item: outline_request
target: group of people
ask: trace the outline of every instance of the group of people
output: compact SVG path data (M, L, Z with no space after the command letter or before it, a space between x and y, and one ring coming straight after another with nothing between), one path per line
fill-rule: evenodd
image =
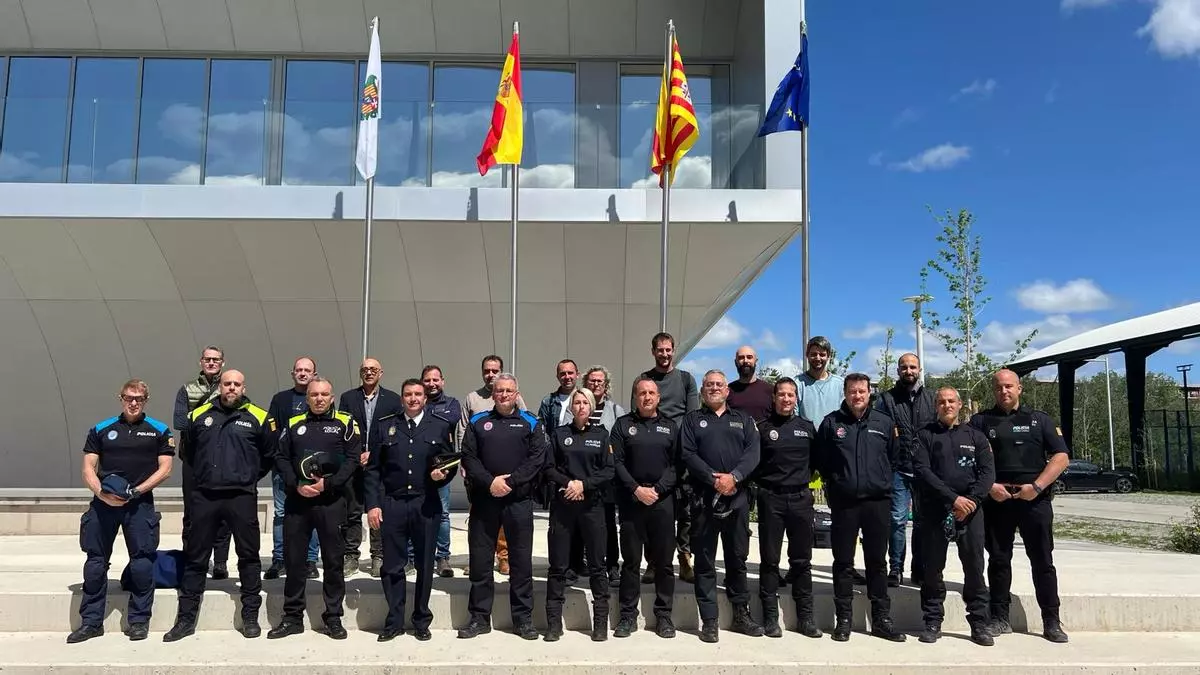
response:
M1046 639L1065 643L1052 558L1051 487L1067 462L1067 448L1048 415L1021 405L1019 377L1005 369L992 375L995 405L963 421L961 394L952 388L927 391L916 355L900 357L895 387L874 395L867 375L830 373L832 345L821 336L806 344L807 372L768 383L757 378L757 354L748 346L735 352L736 380L710 369L700 382L675 364L674 337L661 332L650 340L654 366L634 379L628 412L611 396L611 374L600 365L581 371L570 358L556 364L559 388L543 398L535 415L524 404L517 381L495 354L481 359L483 386L459 402L444 393L441 369L431 365L394 392L381 386L383 367L374 359L363 360L359 386L334 401L333 386L306 356L295 361L292 387L277 394L266 411L247 400L242 372L226 369L219 347L203 350L200 376L180 389L175 408L185 491L183 568L178 615L163 641L173 642L194 633L206 576L225 577L229 537L236 547L242 604L239 630L247 639L260 636L261 580L256 485L271 472L275 497L274 550L266 578L285 576L283 619L266 634L272 639L304 632L305 588L320 555L325 608L322 632L341 640L345 578L358 570L364 513L370 529L370 574L380 577L389 612L377 640L387 642L409 631L419 640L430 640L432 577L449 575L449 483L461 474L470 504L468 530L469 622L457 631L462 640L490 632L495 570L508 575L513 630L521 639L555 641L563 636L564 589L580 574L588 576L593 602L592 640L609 638L610 586L617 585L618 621L611 635L625 638L637 629L641 583L654 583L654 633L672 638L675 559L682 579L694 582L702 642L719 641L715 553L720 539L734 632L782 637L778 588L790 584L800 634L820 638L812 596L814 479L819 476L832 516L834 640L849 640L854 583L865 583L871 607L870 633L895 642L906 638L891 622L889 589L902 583L909 506L913 514L913 584L920 586L924 643L941 638L948 544L955 541L965 578L963 590L973 642L986 646L1008 631L1014 533L1020 531L1031 566ZM82 519L80 539L86 558L79 627L66 638L74 644L102 634L108 563L118 528L123 528L130 555L128 637L145 640L153 598L158 526L152 491L170 474L177 441L166 424L145 416L148 385L131 379L121 389L122 413L91 428L84 447L83 480L96 496ZM532 552L536 503L550 509L544 634L534 628ZM760 617L752 616L747 578L751 509L757 510ZM853 569L860 539L866 577ZM416 572L410 616L406 574ZM786 536L789 571L781 575L780 561Z

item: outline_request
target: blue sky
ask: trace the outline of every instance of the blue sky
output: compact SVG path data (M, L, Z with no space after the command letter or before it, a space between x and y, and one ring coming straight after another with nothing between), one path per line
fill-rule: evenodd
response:
M1018 336L1038 327L1034 349L1107 323L1200 300L1196 271L1200 240L1195 207L1200 129L1200 0L1011 0L1005 3L885 2L808 2L813 122L810 145L812 330L829 337L841 353L856 350L855 368L874 374L886 326L896 327L899 351L914 348L911 309L901 298L919 291L918 270L935 252L938 227L925 210L971 209L983 242L983 266L993 300L979 318L985 325L985 347L998 354ZM797 371L802 351L800 311L800 256L798 239L773 263L690 355L685 368L730 367L738 344L756 345L762 363ZM1175 345L1151 358L1150 369L1176 374L1174 365L1200 359L1200 339ZM931 373L947 366L948 356L927 338L927 363ZM935 282L930 291L944 301L947 293Z

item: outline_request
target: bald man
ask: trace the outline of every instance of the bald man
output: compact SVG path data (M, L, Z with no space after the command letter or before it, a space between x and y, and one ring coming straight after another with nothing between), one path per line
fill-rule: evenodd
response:
M207 567L219 526L224 522L231 532L237 554L240 581L242 634L253 639L261 634L258 618L261 602L261 564L259 556L260 535L257 508L257 483L269 472L275 461L276 422L266 411L250 402L245 395L245 377L238 370L228 370L221 374L218 387L219 397L214 401L202 404L191 413L184 434L194 480L188 508L192 518L192 529L184 551L187 561L184 572L175 625L164 635L163 642L173 642L195 633L201 597L204 592Z
M757 377L758 356L751 346L742 346L736 351L734 361L738 375L738 379L728 384L729 394L726 402L729 407L751 416L756 424L765 420L771 415L773 408L773 389L771 385Z
M339 399L338 410L349 413L358 424L364 444L360 462L365 467L372 449L369 442L371 430L379 420L399 416L404 410L401 395L380 385L385 371L378 360L369 357L363 360L359 370L360 386L342 393ZM347 578L355 573L359 568L363 528L364 502L364 471L361 467L353 475L347 506L347 518L345 526L345 549L344 574ZM374 577L379 577L382 569L383 548L380 530L370 528L369 547L371 563L368 573Z

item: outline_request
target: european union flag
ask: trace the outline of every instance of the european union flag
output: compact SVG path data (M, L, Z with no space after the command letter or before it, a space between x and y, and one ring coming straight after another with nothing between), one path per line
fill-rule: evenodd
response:
M759 137L779 132L800 130L809 125L809 88L810 83L807 32L802 34L801 50L792 68L788 71L779 84L758 134Z

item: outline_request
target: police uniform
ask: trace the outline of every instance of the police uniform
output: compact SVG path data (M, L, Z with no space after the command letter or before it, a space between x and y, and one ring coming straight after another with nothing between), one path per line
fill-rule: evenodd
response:
M457 471L451 468L443 480L435 481L429 476L435 458L453 452L455 418L443 418L426 407L413 419L403 412L377 419L371 430L373 451L366 462L364 482L365 505L368 511L378 507L382 512L381 534L383 549L381 579L388 610L380 640L388 640L404 631L406 595L405 569L412 548L416 572L414 604L411 619L412 627L419 639L428 639L432 614L429 607L438 527L441 519L442 506L438 491L448 485Z
M345 541L342 534L346 518L349 482L359 465L363 444L358 425L349 413L331 410L318 415L311 411L291 417L280 436L276 470L283 479L286 491L283 546L286 571L282 623L302 625L305 606L307 550L311 534L316 529L323 566L322 585L325 607L321 620L332 633L340 626L345 592L344 567ZM324 491L314 498L304 497L297 492L299 485L311 482L300 475L297 464L308 455L325 452L337 467L335 473L324 476Z
M892 418L882 411L868 407L861 417L856 417L844 401L842 407L825 416L818 430L813 464L822 476L831 512L832 568L836 620L833 638L841 641L849 638L853 593L853 562L860 531L872 619L872 632L888 639L904 639L891 624L886 565L889 532L896 430Z
M123 530L130 560L129 567L131 585L126 617L130 626L149 623L154 595L153 567L159 540L160 514L155 510L153 495L148 492L131 498L119 507L110 506L97 497L92 500L88 510L81 518L79 540L81 549L87 556L84 564L82 594L79 611L82 627L102 627L105 613L109 563L118 529ZM165 423L143 415L131 423L123 415L104 420L89 430L83 449L84 454L95 454L98 458L97 476L102 480L109 475L122 476L132 488L138 486L157 471L159 456L174 456L175 441Z
M746 562L749 550L749 520L750 502L745 484L758 464L760 455L759 437L753 419L745 413L726 407L720 416L707 406L684 415L680 427L680 455L694 489L693 526L691 536L692 551L695 556L695 588L698 611L703 624L701 638L715 640L718 615L715 562L718 535L724 546L725 579L727 595L734 608L733 630L759 636L763 631L750 617L748 608L749 596L746 579ZM713 485L713 473L730 473L737 484L736 492L730 497L721 497Z
M658 414L647 419L636 411L618 418L610 435L616 478L614 489L619 510L622 557L624 561L619 589L620 621L630 621L635 629L640 595L639 566L644 554L655 585L654 615L660 627L665 627L663 622L672 625L673 596L675 580L672 563L674 547L676 501L678 424L674 421ZM659 497L649 507L633 496L637 487L652 487Z
M573 423L554 428L551 437L553 459L545 469L545 476L553 491L550 507L548 541L549 563L546 597L547 639L554 640L562 634L562 608L565 585L565 572L570 559L572 535L578 528L585 549L593 599L593 639L607 638L609 583L605 567L606 549L605 495L614 476L613 460L608 431L602 425L587 425L581 430ZM564 489L573 480L581 481L584 497L582 501L570 501L565 496Z
M194 632L208 564L220 525L224 522L230 529L238 559L243 629L248 625L257 626L261 600L261 564L259 556L260 537L256 484L270 471L274 458L275 421L262 409L243 397L234 408L226 408L219 401L201 405L191 413L184 439L195 483L188 506L192 521L192 529L184 551L187 561L184 572L175 627L163 639L172 642Z
M1008 622L1010 614L1011 563L1015 532L1020 531L1024 549L1030 561L1036 597L1044 623L1059 623L1059 600L1057 576L1053 561L1051 486L1041 486L1044 491L1031 501L1012 499L1000 502L989 499L984 504L986 549L988 554L988 578L991 594L991 618L996 621ZM1054 454L1069 452L1060 432L1052 419L1045 413L1020 404L1013 412L1006 412L997 406L972 416L970 424L985 433L991 445L995 459L995 482L1007 486L1017 486L1033 483Z
M510 414L503 414L494 409L473 414L465 428L462 442L463 464L469 482L470 512L468 528L470 590L468 604L470 624L459 632L460 637L473 637L489 630L494 592L494 552L499 531L502 526L507 538L510 568L510 604L514 628L523 638L537 639L532 627L533 592L532 567L533 499L536 480L543 466L547 449L547 439L536 417L524 409L515 408ZM506 475L511 492L501 498L492 496L490 488L496 476Z
M760 462L754 474L754 481L758 487L757 505L760 558L759 592L763 610L764 626L769 634L779 634L778 621L779 562L785 533L787 538L792 594L800 627L810 633L815 632L815 626L807 626L813 619L811 564L813 541L814 498L809 485L812 479L811 455L816 429L811 421L801 416L787 416L774 413L758 424L761 452Z
M950 534L954 536L964 575L963 596L973 634L983 632L988 621L988 592L984 577L984 518L981 510L973 511L964 522L955 521L951 512L957 497L965 497L982 506L994 481L995 475L992 451L984 433L966 423L948 427L938 420L918 430L912 456L915 478L921 486L919 493L922 503L917 515L922 521L918 531L923 538L920 550L924 556L921 601L925 625L940 627L944 616L943 604L946 592L943 576ZM955 529L947 533L946 524Z

